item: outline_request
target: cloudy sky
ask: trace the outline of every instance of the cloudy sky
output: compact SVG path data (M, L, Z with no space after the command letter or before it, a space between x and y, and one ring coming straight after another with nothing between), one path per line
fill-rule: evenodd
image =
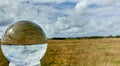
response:
M18 21L23 20L27 20L32 21L40 25L43 29L48 37L75 37L90 36L97 35L101 36L114 35L120 35L120 0L0 0L0 36L5 31L8 26Z

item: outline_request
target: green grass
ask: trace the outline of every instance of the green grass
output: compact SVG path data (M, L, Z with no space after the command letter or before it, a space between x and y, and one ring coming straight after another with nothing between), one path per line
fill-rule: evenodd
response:
M102 39L84 39L78 40L80 39L72 40L49 40L48 43L48 47L47 51L45 55L42 59L41 62L42 66L120 66L120 38L104 38ZM0 51L0 66L8 66L8 62L4 57Z

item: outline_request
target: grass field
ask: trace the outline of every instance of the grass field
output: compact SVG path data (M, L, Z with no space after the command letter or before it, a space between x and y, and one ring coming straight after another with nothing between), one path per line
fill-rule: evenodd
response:
M48 47L47 51L45 55L42 59L41 62L42 66L120 66L120 38L104 38L102 39L84 39L68 40L49 40L48 43ZM8 62L4 57L0 51L0 66L8 66Z

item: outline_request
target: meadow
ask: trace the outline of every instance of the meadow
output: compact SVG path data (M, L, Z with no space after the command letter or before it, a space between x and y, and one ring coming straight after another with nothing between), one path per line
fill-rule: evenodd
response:
M47 51L45 55L42 59L41 62L42 66L120 66L120 38L102 38L98 39L75 39L59 40L48 40L48 47ZM0 66L8 66L8 62L3 55L0 49Z

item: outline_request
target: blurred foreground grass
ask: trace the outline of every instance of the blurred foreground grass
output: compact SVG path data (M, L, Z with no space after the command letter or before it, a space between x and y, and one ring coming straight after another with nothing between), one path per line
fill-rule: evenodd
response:
M80 39L72 40L49 40L48 43L48 47L47 51L45 55L42 59L41 62L42 66L120 66L120 38L104 38L102 39L82 39L78 40ZM8 62L4 57L0 51L0 66L8 66Z

